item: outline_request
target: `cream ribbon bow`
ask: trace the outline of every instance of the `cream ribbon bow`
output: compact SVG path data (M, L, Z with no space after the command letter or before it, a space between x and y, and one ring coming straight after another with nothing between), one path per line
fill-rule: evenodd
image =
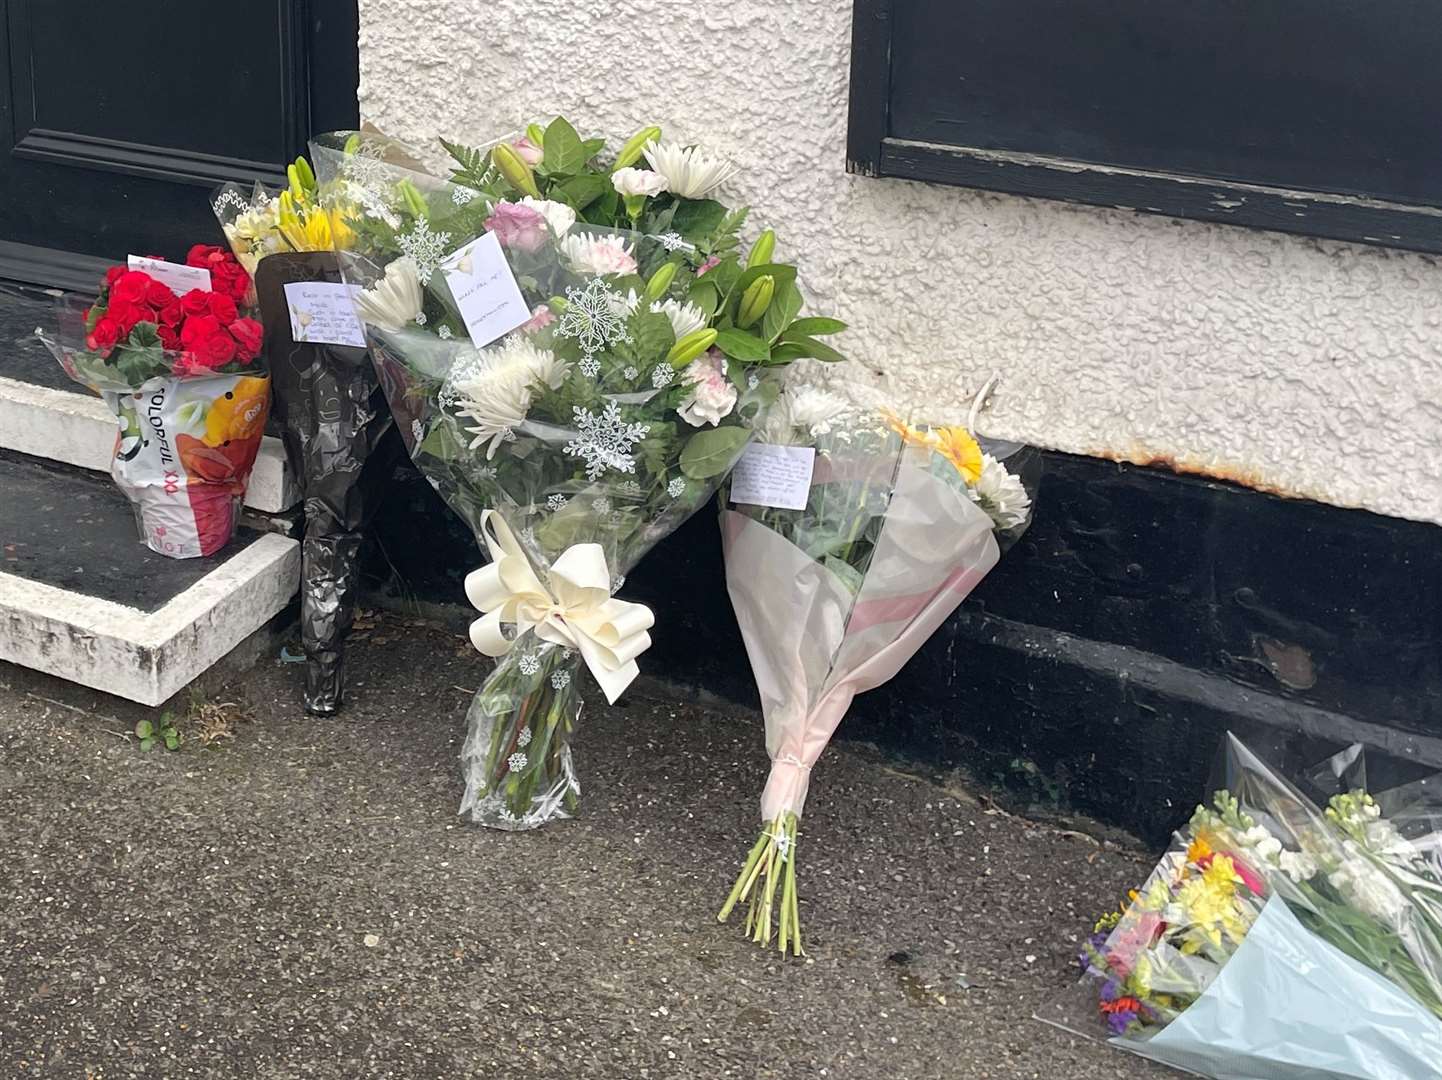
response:
M480 531L493 560L491 564L471 572L464 581L467 598L484 615L470 626L470 639L479 652L496 658L507 653L518 639L532 628L542 640L576 648L606 695L612 704L640 671L634 660L652 644L647 630L654 624L654 614L644 605L611 598L611 577L602 546L593 542L572 545L550 567L550 588L541 581L507 523L493 510L485 510L481 516ZM515 639L504 637L502 626L515 624Z

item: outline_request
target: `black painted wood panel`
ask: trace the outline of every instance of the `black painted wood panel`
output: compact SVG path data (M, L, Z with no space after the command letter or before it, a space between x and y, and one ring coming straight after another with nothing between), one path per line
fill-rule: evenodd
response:
M1424 0L1269 0L1196 0L1187 4L1160 4L1147 0L855 0L849 168L863 174L908 177L1431 251L1441 250L1442 128L1442 7Z

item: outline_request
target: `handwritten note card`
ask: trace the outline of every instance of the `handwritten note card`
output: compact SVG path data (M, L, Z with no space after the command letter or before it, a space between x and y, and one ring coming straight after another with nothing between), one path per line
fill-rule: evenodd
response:
M363 327L354 309L352 295L360 286L326 282L294 282L283 285L291 323L292 337L295 342L322 343L361 347L366 345Z
M731 502L795 510L804 509L807 504L815 460L815 448L752 443L747 447L735 466L731 479Z
M177 297L195 289L207 291L211 290L211 273L205 268L187 266L158 259L130 254L127 260L128 268L133 271L142 271L169 288Z
M482 348L529 320L531 314L505 258L496 234L486 233L444 259L441 264L461 316L476 347Z

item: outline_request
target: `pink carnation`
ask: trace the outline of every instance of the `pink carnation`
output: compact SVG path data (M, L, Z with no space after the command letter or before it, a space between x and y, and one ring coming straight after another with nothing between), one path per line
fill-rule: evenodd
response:
M497 236L500 243L505 247L529 253L537 251L547 241L549 234L544 216L534 209L517 203L502 201L496 203L492 214L484 223L486 228Z

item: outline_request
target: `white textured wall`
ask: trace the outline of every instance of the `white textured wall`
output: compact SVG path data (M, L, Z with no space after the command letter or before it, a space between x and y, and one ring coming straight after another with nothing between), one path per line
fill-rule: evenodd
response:
M706 143L745 166L728 194L778 231L781 254L796 258L815 312L840 315L854 328L836 342L858 361L822 374L860 396L877 390L939 422L963 417L973 392L993 369L1005 379L979 429L1063 450L1145 461L1157 458L1287 493L1442 523L1442 267L1432 258L1309 239L899 181L857 178L844 174L851 0L733 0L724 4L635 0L361 0L361 115L390 133L419 143L440 134L478 141L563 112L584 135L609 134L615 146L640 125L659 122L669 135Z

